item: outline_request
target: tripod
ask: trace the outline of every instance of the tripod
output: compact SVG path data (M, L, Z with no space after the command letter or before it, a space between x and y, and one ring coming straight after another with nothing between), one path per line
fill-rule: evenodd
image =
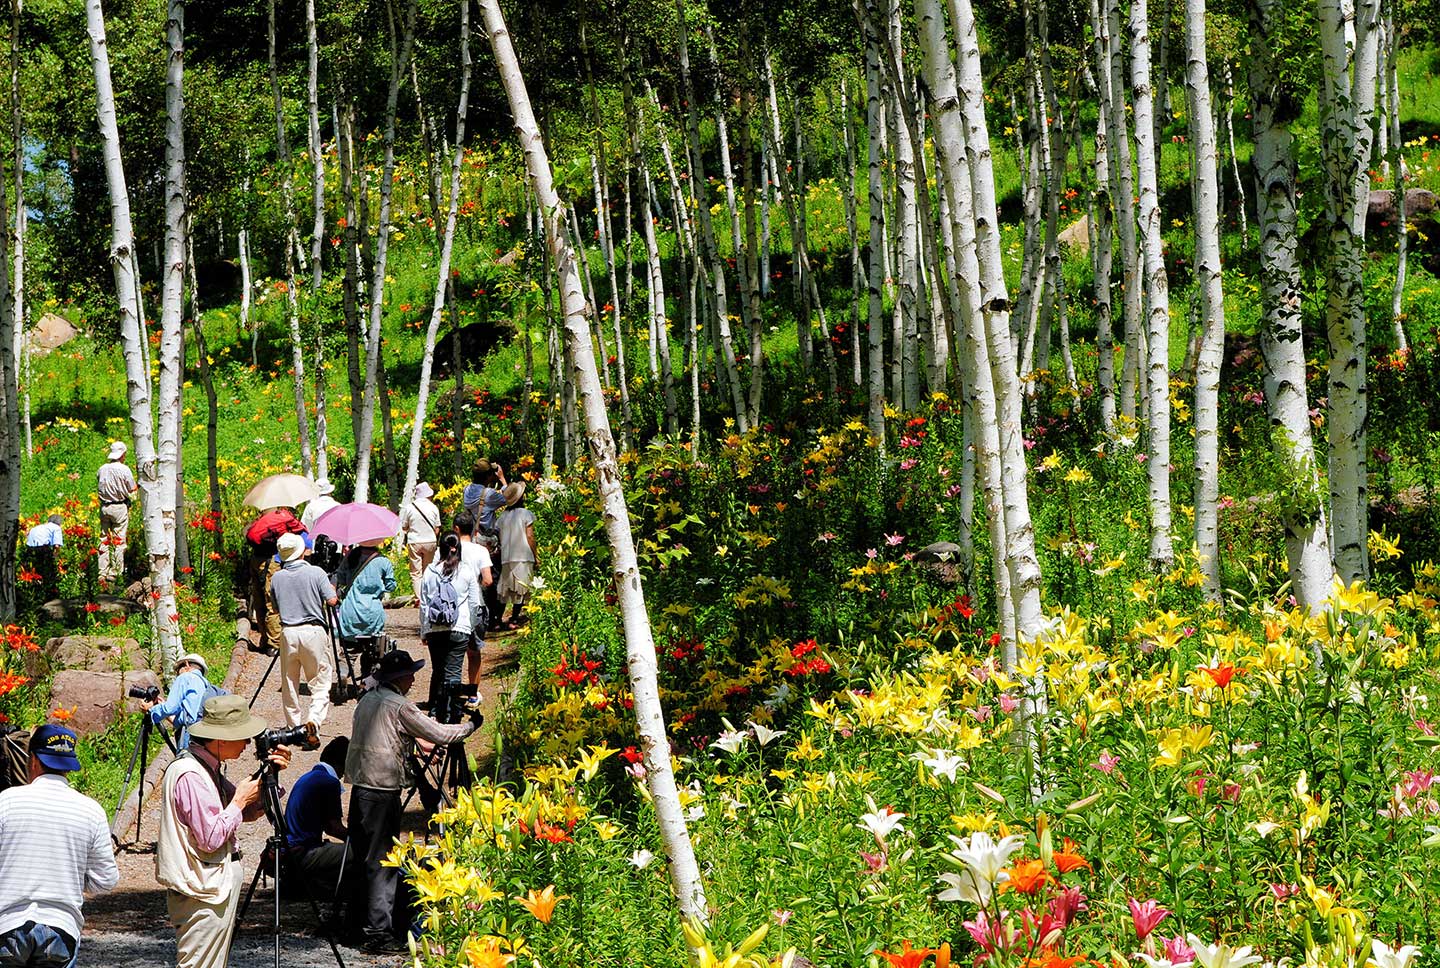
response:
M148 765L148 744L151 732L157 730L173 754L178 755L178 747L164 727L153 723L147 710L142 715L142 727L129 760L114 813L118 814L120 807L126 800L137 763L139 767L139 776L136 782L140 803L135 822L135 841L139 843L141 826L144 810L143 784ZM118 837L112 829L112 836L118 844Z
M266 816L271 825L272 832L266 845L273 859L274 897L272 927L275 968L280 968L282 875L287 844L287 830L280 802L278 771L273 764L265 763L259 774L262 781L262 800ZM265 868L263 861L257 867L239 912L238 918L243 919ZM322 912L303 876L298 881L318 925L323 924ZM327 939L339 967L346 968L343 958L332 935L327 934Z

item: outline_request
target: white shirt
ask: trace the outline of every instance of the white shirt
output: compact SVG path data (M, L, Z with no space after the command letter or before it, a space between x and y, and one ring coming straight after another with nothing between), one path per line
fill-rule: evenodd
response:
M85 891L101 893L114 889L119 879L105 810L94 800L70 788L64 777L45 773L27 785L0 792L0 933L8 932L31 920L63 932L79 941L83 920L81 908Z
M400 514L400 525L405 544L428 544L437 542L437 530L441 522L441 513L433 502L425 498L419 498L406 503Z
M428 601L435 594L442 580L448 580L453 584L457 603L457 620L447 631L469 635L473 628L473 617L481 599L481 593L475 572L462 561L455 568L452 574L446 579L443 574L443 561L438 559L425 570L419 595L420 629L422 637L432 631L428 619ZM433 631L445 631L444 627L436 627Z
M27 534L25 543L27 547L63 546L63 528L47 520L31 529Z
M493 568L493 560L487 548L483 545L472 540L468 541L462 540L460 544L461 560L462 564L469 566L478 581L482 573L482 569Z
M107 462L100 467L97 473L97 493L102 504L129 503L131 496L136 489L136 484L132 473L126 464L119 460Z
M316 520L327 511L339 505L339 502L329 495L322 495L307 503L300 519L302 524L307 531L312 531Z

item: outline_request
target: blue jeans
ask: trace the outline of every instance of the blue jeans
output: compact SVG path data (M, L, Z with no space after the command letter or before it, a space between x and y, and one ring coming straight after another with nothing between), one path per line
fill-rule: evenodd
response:
M75 968L78 956L78 941L57 929L31 921L0 935L0 968Z

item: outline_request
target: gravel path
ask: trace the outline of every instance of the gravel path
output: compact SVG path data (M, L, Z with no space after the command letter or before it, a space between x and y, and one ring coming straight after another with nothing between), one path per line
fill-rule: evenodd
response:
M87 901L79 964L114 968L152 968L175 965L173 929L166 917L165 892L154 881L154 840L158 827L159 800L147 793L140 842L117 854L121 877L116 891ZM490 639L486 648L481 689L488 724L466 745L484 771L493 754L489 725L500 699L513 687L518 647L514 639ZM316 930L311 909L302 900L282 906L281 964L290 968L319 968L336 963L327 941ZM274 964L272 933L273 894L267 881L257 888L252 905L240 922L230 961L232 968L263 968ZM389 633L414 657L426 656L418 636L418 612L412 607L387 612ZM239 842L247 879L252 876L270 830L264 820L242 826ZM234 692L253 694L271 660L264 655L244 654ZM276 672L271 673L253 708L272 725L283 725ZM333 708L322 730L322 741L350 732L355 702ZM345 965L360 968L402 965L407 959L395 956L376 957L345 946L340 938ZM298 752L282 778L288 784L318 762L319 751ZM404 829L422 835L426 822L417 797L405 812ZM428 665L418 676L410 697L425 697L430 669ZM232 776L251 766L245 760L231 766Z

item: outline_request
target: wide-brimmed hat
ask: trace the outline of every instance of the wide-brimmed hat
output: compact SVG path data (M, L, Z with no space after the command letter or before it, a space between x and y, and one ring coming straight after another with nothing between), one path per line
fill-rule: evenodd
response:
M29 753L37 758L46 769L68 772L80 769L80 763L76 754L77 735L71 730L61 726L51 724L39 727L32 733L29 743Z
M178 672L182 666L189 664L198 666L202 673L208 673L208 665L205 659L197 653L191 653L183 656L176 660L172 669L173 672Z
M119 441L115 441L110 444L108 455L108 460L120 460L126 455L128 448L124 442Z
M503 489L502 493L506 502L505 506L510 507L517 503L523 496L526 490L526 484L523 482L514 482L509 484Z
M322 477L316 480L316 488L320 496L324 496L333 494L335 488L332 482L330 482L328 478Z
M413 492L414 499L427 499L433 496L434 492L432 487L426 482L422 481L415 485Z
M268 725L264 719L253 714L243 696L237 695L220 695L205 701L203 717L188 730L193 739L248 740L265 730Z
M408 675L413 675L426 665L424 660L414 660L407 651L397 649L384 654L373 672L379 682L390 682Z
M282 563L296 560L302 557L306 549L305 539L299 534L293 533L287 533L277 538L277 555Z

